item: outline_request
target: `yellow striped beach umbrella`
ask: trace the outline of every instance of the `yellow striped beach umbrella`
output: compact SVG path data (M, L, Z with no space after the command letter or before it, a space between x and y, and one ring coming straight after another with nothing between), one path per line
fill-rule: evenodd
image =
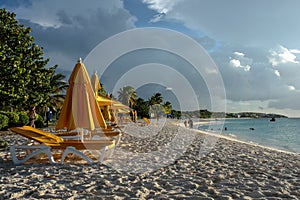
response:
M84 65L80 59L75 66L71 75L69 79L69 87L67 91L65 100L56 126L56 130L67 128L67 130L73 130L77 128L84 128L89 130L93 130L96 128L107 128L105 121L102 114L95 97L95 93L92 87L88 74Z

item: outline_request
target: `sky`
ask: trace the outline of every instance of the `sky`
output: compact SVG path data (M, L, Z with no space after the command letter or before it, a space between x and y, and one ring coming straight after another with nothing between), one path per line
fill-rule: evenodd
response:
M198 101L200 108L218 111L223 110L218 106L212 106L215 99L225 100L226 112L255 112L276 113L286 115L290 117L300 117L300 28L299 24L300 14L298 10L300 6L300 0L228 0L224 1L216 0L93 0L86 1L74 0L1 0L0 7L15 13L20 23L30 26L36 43L43 48L45 57L50 59L48 66L59 65L58 72L69 76L79 56L85 61L96 47L118 34L123 38L123 32L149 27L164 29L169 33L177 32L191 38L198 43L212 60L217 70L217 78L221 77L225 95L213 94L217 87L211 84L205 74L195 77L198 68L185 61L185 57L166 51L145 49L128 53L119 57L104 71L99 70L98 76L108 90L113 90L116 85L131 83L127 81L132 79L131 72L137 77L146 81L138 83L140 94L145 98L152 92L160 92L173 103L175 107L180 106L182 110L194 110L193 102ZM179 40L161 40L161 44L168 41L170 48L185 48L187 43L185 39ZM188 55L197 57L199 53L192 48ZM110 51L118 50L118 43ZM159 81L160 79L169 79L169 82ZM101 66L101 55L99 55L99 66ZM192 98L181 98L190 94ZM153 36L161 37L159 33ZM116 78L109 78L117 74ZM147 89L143 94L143 87ZM148 41L153 37L149 36Z

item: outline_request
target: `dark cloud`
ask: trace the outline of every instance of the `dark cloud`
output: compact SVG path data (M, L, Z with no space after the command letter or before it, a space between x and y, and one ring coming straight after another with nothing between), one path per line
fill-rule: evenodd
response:
M290 91L289 94L285 95L283 95L279 98L275 100L270 102L268 106L271 108L282 109L300 110L300 92L298 91Z
M50 58L49 66L52 66L57 63L62 68L61 71L66 70L71 71L76 63L79 57L83 58L99 43L112 35L128 29L134 28L135 17L131 16L129 12L118 5L118 6L111 8L113 6L106 6L104 1L98 8L95 5L94 9L89 12L77 12L72 13L67 7L58 7L57 9L49 19L49 22L54 22L58 24L51 26L44 26L34 20L24 19L19 19L24 25L32 27L32 34L35 38L35 42L44 49L45 57ZM31 12L38 12L37 8ZM107 1L107 4L112 4L112 2Z

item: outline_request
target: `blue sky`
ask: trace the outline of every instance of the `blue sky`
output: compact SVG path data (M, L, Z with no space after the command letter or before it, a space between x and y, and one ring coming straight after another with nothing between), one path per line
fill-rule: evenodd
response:
M300 6L300 1L296 0L283 1L279 0L229 0L225 1L211 0L94 0L87 1L73 0L46 0L42 1L34 0L19 0L13 1L5 0L0 2L0 7L8 10L17 14L17 18L20 22L32 28L36 43L44 49L45 57L50 58L49 66L58 64L60 72L69 75L79 57L85 58L98 44L116 34L136 28L151 27L165 28L183 33L197 41L212 58L218 69L224 83L226 94L227 112L252 111L284 114L290 116L300 116L300 65L299 61L300 51L300 28L299 24L300 14L297 10ZM200 87L196 90L197 95L202 97L200 107L210 109L209 100L206 86ZM157 62L162 61L156 53L155 52L144 56L151 56ZM170 57L170 66L179 61ZM192 75L187 72L183 75L192 79ZM183 69L189 69L188 66L182 65ZM112 67L116 74L117 67ZM106 80L103 76L103 83L106 84ZM126 63L130 67L130 60Z

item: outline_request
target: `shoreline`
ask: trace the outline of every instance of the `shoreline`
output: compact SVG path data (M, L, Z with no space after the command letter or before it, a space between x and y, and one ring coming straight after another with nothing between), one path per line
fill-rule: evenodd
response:
M300 155L300 152L296 152L287 150L281 149L275 147L265 146L264 145L249 141L242 140L242 139L237 137L237 136L226 135L221 132L222 133L218 134L213 132L201 130L194 128L192 129L195 130L197 132L204 134L221 138L229 140L246 144L250 145L268 149L280 152L282 152L296 155ZM218 121L218 120L214 121L215 120L202 120L201 118L201 120L193 124L196 125L206 125L214 122L218 122ZM185 128L183 123L179 122L178 125L184 128ZM226 118L219 120L219 121L224 120L228 119ZM252 119L250 118L241 118L244 119ZM234 119L236 118L231 118ZM189 129L188 127L187 129Z
M275 148L275 147L264 146L259 144L253 143L248 141L244 141L240 139L230 136L229 136L222 134L217 134L205 131L194 129L197 132L204 134L210 135L216 137L222 138L228 140L245 144L250 145L256 147L264 148L270 150L285 153L287 154L300 155L300 153L284 150Z

